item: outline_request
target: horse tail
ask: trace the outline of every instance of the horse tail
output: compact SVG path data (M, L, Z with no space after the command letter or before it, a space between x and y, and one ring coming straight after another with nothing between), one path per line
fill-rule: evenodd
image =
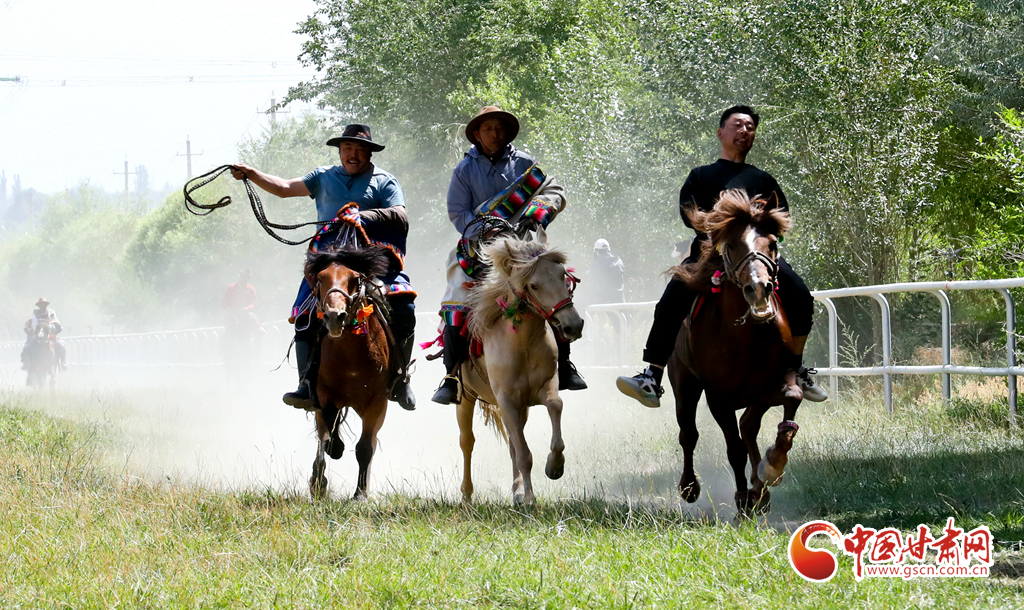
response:
M508 435L501 418L497 406L486 402L482 400L478 400L484 419L485 426L490 428L508 445Z

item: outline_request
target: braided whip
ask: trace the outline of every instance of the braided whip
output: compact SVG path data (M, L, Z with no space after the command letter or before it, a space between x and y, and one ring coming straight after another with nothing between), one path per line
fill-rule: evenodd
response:
M255 188L247 178L242 178L252 210L258 222L268 234L280 242L289 245L301 245L305 244L315 237L316 233L307 238L297 241L292 241L277 234L274 230L294 230L309 226L323 226L329 224L333 221L315 221L291 225L287 225L270 222L267 218L260 198ZM211 213L216 209L225 207L233 203L231 198L228 194L220 198L216 203L202 204L195 201L192 197L192 193L215 180L224 173L235 167L231 165L223 165L188 181L183 190L186 209L191 213L198 216L204 216Z

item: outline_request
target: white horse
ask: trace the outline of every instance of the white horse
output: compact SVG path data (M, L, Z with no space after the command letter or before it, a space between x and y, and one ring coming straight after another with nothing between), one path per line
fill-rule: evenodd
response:
M474 445L473 420L474 405L479 399L486 419L494 423L508 442L513 466L513 498L515 503L533 504L535 499L531 478L533 459L523 434L530 406L544 404L547 408L552 426L552 435L545 473L551 479L561 478L564 468L563 443L560 420L563 403L558 394L556 331L571 341L581 338L584 321L573 307L572 294L576 280L567 272L565 255L556 250L549 250L545 233L542 229L528 238L504 237L483 248L483 258L492 266L487 276L471 291L469 333L482 344L483 355L472 357L461 367L463 391L457 411L464 462L464 476L461 490L465 501L472 500L471 456Z

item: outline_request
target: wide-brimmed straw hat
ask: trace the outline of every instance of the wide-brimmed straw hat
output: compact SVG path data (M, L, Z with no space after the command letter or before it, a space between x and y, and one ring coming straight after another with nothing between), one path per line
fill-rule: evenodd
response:
M466 126L465 131L465 135L468 141L475 145L479 144L476 140L474 135L484 121L489 119L496 118L503 121L506 127L506 131L507 143L511 143L516 137L520 129L520 125L518 120L514 115L495 106L485 106L478 113Z
M40 297L38 301L34 304L38 307L48 306L51 303L44 297Z
M341 136L335 137L328 140L326 144L329 146L339 146L342 142L347 141L360 142L369 146L371 152L379 152L384 150L385 146L375 142L372 139L371 131L369 126L364 124L350 124L345 127Z

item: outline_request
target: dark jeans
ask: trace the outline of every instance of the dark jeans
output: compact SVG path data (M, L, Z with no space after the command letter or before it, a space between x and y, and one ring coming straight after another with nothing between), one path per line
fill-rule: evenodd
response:
M674 347L681 325L690 312L695 296L680 280L673 278L667 286L655 309L654 319L643 355L643 360L648 363L661 366L666 365ZM787 315L793 336L801 337L809 334L813 321L813 299L807 286L786 261L779 257L778 295Z

